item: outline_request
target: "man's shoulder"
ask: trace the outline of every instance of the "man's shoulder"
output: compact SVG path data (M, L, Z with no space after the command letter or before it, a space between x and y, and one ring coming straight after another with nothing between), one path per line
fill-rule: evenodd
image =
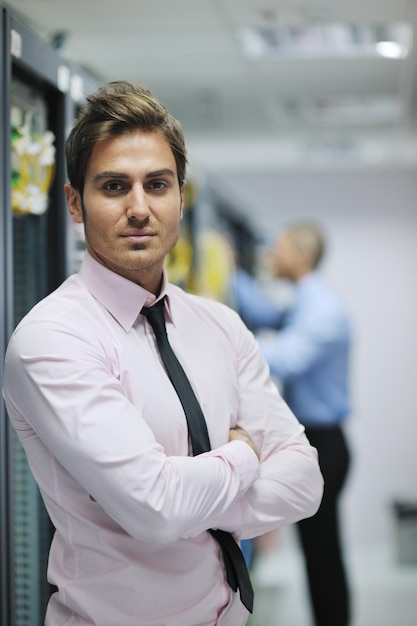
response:
M220 314L221 315L227 315L230 311L232 314L236 314L227 304L206 296L202 294L190 292L185 290L181 287L170 283L169 285L168 292L170 299L174 304L178 304L180 306L188 307L198 312L202 312L206 311Z
M82 314L83 309L86 311L91 304L92 299L88 292L79 279L77 273L66 279L63 283L33 306L25 315L17 325L16 331L27 325L54 322L58 322L59 320L70 321L74 314Z
M318 273L312 273L302 286L303 290L310 295L312 299L316 298L322 300L330 305L332 305L339 309L344 309L345 305L337 288L332 282L320 274Z
M207 327L216 328L224 334L231 334L243 325L243 323L235 310L227 304L203 295L188 292L175 285L170 285L169 294L172 310L174 317L179 316L185 324L189 321L197 318L201 323Z

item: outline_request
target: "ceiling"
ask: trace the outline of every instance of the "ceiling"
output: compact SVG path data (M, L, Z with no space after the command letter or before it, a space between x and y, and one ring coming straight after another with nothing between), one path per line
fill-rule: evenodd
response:
M239 49L236 33L240 27L256 26L266 29L341 22L361 25L390 22L407 22L417 28L417 0L279 0L151 0L13 0L8 4L14 14L55 45L63 56L83 66L101 82L122 78L143 82L166 104L171 112L182 122L189 146L203 166L243 168L321 159L332 161L337 157L375 160L392 157L417 160L416 135L417 51L414 47L406 59L378 58L283 58L276 60L250 60ZM355 102L357 115L346 123L336 115L325 118L318 116L336 97ZM357 106L373 98L381 98L396 106L394 119L380 121L378 116ZM321 108L315 110L316 115L305 116L300 104L314 102L321 97Z

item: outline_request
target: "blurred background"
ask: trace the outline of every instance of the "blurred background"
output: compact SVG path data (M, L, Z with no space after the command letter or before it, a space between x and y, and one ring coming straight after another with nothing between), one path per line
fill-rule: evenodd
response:
M67 222L62 189L65 178L63 143L84 96L107 80L126 79L144 83L182 123L189 151L189 185L182 237L168 264L172 279L189 289L228 301L227 278L234 265L229 243L239 250L245 265L253 274L262 273L262 253L275 233L289 221L310 218L322 224L330 244L322 271L349 307L355 336L351 376L353 411L347 427L354 458L343 501L343 528L354 593L354 626L415 626L417 611L417 388L417 51L416 46L417 0L280 0L71 0L15 0L1 4L1 86L0 233L2 241L0 311L2 352L15 322L37 301L77 267L83 250L82 235ZM24 461L1 407L1 613L4 626L38 626L43 607L50 591L45 584L45 565L51 530ZM253 573L259 599L252 621L255 626L309 626L303 574L291 527L264 543Z

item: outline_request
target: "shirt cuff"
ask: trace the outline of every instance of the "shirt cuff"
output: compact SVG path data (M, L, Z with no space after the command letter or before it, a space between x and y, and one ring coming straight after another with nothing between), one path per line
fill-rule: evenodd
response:
M242 441L234 440L214 450L208 454L216 455L228 458L231 465L236 467L237 471L239 472L241 485L240 490L241 496L245 493L259 477L260 473L260 464L257 455L249 445Z

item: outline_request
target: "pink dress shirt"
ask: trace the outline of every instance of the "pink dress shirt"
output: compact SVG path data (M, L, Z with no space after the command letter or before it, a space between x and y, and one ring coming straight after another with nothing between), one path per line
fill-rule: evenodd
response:
M218 527L235 533L236 538L248 538L314 514L322 496L322 481L315 449L309 445L301 426L280 397L255 340L235 312L220 303L186 293L164 280L162 294L167 295L167 326L170 342L188 375L205 414L213 450L197 457L190 456L186 422L180 403L160 361L152 329L139 311L156 298L139 286L105 268L86 254L79 273L69 278L24 318L10 340L5 363L4 395L9 416L25 450L32 471L56 530L50 551L48 578L59 590L48 603L46 626L243 626L248 614L225 580L219 545L205 530ZM229 428L237 424L249 432L260 452L260 462L250 447L241 441L228 442Z

